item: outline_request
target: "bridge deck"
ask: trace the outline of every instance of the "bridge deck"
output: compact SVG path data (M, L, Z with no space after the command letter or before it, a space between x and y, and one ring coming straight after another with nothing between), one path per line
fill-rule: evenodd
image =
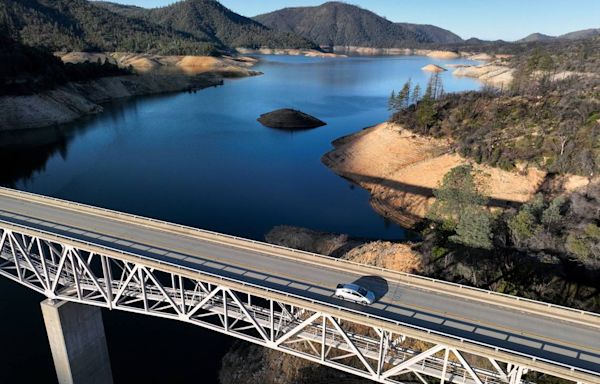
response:
M321 301L344 305L355 310L415 325L587 370L600 373L600 328L514 310L504 306L485 303L408 285L402 282L363 276L352 272L292 259L275 248L269 251L253 249L253 243L249 242L244 246L215 239L200 232L192 235L165 230L162 226L142 225L102 215L97 215L53 205L49 199L48 204L0 192L0 220L27 226L163 261L169 261L201 271L213 273ZM374 305L367 307L341 302L331 296L338 283L359 281L363 282L378 294L379 299Z

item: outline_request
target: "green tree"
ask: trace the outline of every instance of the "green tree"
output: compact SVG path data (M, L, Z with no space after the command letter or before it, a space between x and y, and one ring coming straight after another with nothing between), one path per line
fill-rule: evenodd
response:
M555 230L559 226L563 219L562 210L566 202L565 198L561 196L556 198L552 200L548 207L543 211L541 219L542 224L544 224L548 230Z
M448 230L455 230L462 214L468 209L475 207L480 207L486 204L487 200L480 192L472 165L460 165L450 170L444 177L438 189L434 190L435 202L431 207L427 215L432 220L442 223L444 228Z
M418 102L421 95L421 88L419 84L416 84L412 93L412 104L416 105Z
M585 239L580 238L574 234L569 234L565 246L567 251L575 256L579 259L583 260L587 260L590 256L591 253L589 247L586 243Z
M524 207L514 216L508 220L507 224L514 244L518 247L522 247L528 239L529 240L537 230L536 218L528 208Z
M393 90L388 102L388 109L395 112L400 112L406 108L410 105L411 95L411 86L412 82L410 78L404 85L398 94Z
M416 116L417 124L422 128L426 130L430 128L435 122L437 113L435 108L434 101L431 96L430 88L428 87L426 92L422 99L417 105L416 112Z
M397 110L397 99L396 95L395 90L392 90L392 92L388 100L388 110L396 112Z
M434 191L436 200L428 212L427 217L442 224L442 229L455 232L448 240L474 248L490 249L493 247L492 236L493 218L484 206L488 200L480 191L480 185L481 181L471 165L461 165L450 170L444 177L438 189Z
M584 228L584 232L588 238L589 238L595 241L600 241L600 227L594 224L590 223Z
M492 236L492 227L493 221L491 215L485 208L478 206L471 207L468 207L465 211L461 213L455 231L457 233L449 238L453 242L459 243L472 248L491 249L493 248Z
M404 85L402 89L399 93L398 95L399 103L400 107L403 109L408 107L410 103L411 89L412 81L410 78Z

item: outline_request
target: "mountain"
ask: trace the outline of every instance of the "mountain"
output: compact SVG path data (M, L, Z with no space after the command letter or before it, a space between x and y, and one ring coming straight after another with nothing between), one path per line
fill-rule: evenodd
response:
M322 46L357 46L383 48L403 48L431 43L439 43L449 41L463 41L459 37L443 29L431 26L423 26L410 24L394 23L374 13L356 6L338 2L329 2L320 6L288 8L254 17L255 20L275 30L286 32L295 33Z
M564 39L575 40L592 38L600 36L600 28L596 29L589 29L577 31L569 33L559 36L560 39Z
M233 12L214 0L187 0L178 2L165 7L150 9L104 2L97 2L96 5L112 12L125 16L140 19L150 23L156 24L171 30L183 32L202 40L213 40L224 46L235 48L239 47L254 48L266 47L271 48L317 48L315 44L308 40L288 31L284 32L274 31L251 19L242 16Z
M396 24L420 34L423 35L435 43L444 44L455 44L465 42L462 38L448 30L436 26L430 25L418 24L400 23L396 23Z
M596 29L588 29L576 31L561 35L557 37L553 36L546 35L539 33L534 33L524 38L517 41L518 42L544 42L558 40L577 40L588 39L600 36L600 28Z
M480 39L478 38L473 37L464 41L465 44L477 45L478 44L484 44L489 43L489 41Z
M517 42L521 43L542 42L551 41L556 39L556 37L543 34L539 33L533 33L520 40L517 40Z
M0 28L19 41L28 45L43 47L53 51L65 50L74 51L92 50L99 51L114 51L147 52L166 54L211 54L218 48L223 48L217 40L206 37L200 37L166 28L146 21L121 15L95 5L85 0L1 0L0 5Z

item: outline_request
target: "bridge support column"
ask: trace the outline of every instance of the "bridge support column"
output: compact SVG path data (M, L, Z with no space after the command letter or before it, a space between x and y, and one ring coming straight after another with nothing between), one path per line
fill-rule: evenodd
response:
M59 384L78 384L82 383L99 384L113 384L112 374L103 324L101 310L97 307L62 301L45 300L41 304L42 311Z

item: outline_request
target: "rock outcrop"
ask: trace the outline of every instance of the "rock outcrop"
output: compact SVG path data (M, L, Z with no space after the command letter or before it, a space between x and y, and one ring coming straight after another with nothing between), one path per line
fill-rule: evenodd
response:
M326 123L312 116L297 110L291 109L280 109L275 111L261 115L257 120L266 127L279 129L292 130L299 130L317 128L326 125Z
M446 69L440 66L433 64L429 64L421 68L422 70L427 72L438 73L447 71Z
M453 75L458 76L475 78L489 85L500 88L507 88L513 80L514 69L496 62L486 64L474 66L463 65L454 70Z

